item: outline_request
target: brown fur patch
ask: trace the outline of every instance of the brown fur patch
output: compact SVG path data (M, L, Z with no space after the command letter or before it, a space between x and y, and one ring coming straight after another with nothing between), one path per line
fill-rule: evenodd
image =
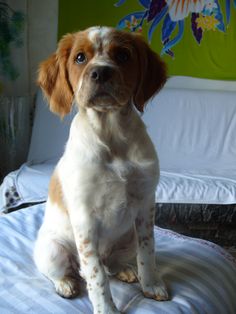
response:
M96 274L98 272L98 268L95 266L94 266L93 270Z
M86 238L83 242L83 243L85 246L89 244L90 242L90 240Z
M167 71L165 63L161 59L156 53L152 51L148 45L143 39L140 35L136 35L135 45L137 50L138 62L139 68L139 72L138 76L139 78L135 95L134 96L134 103L137 109L141 112L143 112L145 105L145 103L161 89L165 83L167 79Z
M84 247L81 243L79 247L79 252L83 253L84 249Z
M60 208L65 212L67 213L67 209L65 205L65 203L63 199L63 194L62 187L57 174L58 173L54 172L51 178L51 179L49 187L49 198L51 202L57 204L59 208Z
M86 256L86 258L91 256L95 253L93 251L89 251L90 252L86 252L84 255L85 258Z
M61 39L56 52L49 57L48 59L41 63L39 70L38 79L38 83L43 90L49 102L51 111L58 114L62 117L70 111L71 109L73 98L73 90L70 82L68 78L68 74L67 63L75 38L74 34L68 34Z

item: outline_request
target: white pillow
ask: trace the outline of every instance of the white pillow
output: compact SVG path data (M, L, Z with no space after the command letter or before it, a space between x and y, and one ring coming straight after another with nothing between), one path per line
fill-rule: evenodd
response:
M30 146L28 157L26 160L32 164L46 163L44 162L56 163L60 157L63 153L65 144L69 135L69 131L71 122L76 112L75 108L73 108L72 112L61 120L60 117L52 113L49 109L46 98L42 94L41 90L39 90L36 96L36 104L35 115Z

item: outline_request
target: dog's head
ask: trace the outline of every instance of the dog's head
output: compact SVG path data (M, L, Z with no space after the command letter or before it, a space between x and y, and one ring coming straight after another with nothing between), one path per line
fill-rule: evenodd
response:
M93 27L86 30L64 36L59 43L57 51L47 60L41 64L39 71L38 83L42 88L48 99L52 111L62 116L69 113L74 97L79 105L84 108L92 108L98 111L116 110L128 105L133 102L138 110L142 112L146 101L156 93L162 87L166 80L166 69L164 64L160 59L149 47L145 42L140 35L121 31L106 27Z

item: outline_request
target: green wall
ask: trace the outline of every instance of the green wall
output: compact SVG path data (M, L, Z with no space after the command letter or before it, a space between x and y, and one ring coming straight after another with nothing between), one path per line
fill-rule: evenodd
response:
M163 55L163 59L168 63L169 75L181 75L214 79L227 80L236 80L236 9L232 5L231 10L230 22L225 32L215 30L205 31L200 46L193 36L191 28L191 19L189 15L185 20L184 31L183 37L180 42L172 48L175 55L173 59L168 55ZM115 7L116 0L88 0L84 1L80 0L59 0L59 38L66 33L84 29L90 26L97 25L104 25L116 27L119 21L128 14L137 11L143 11L144 9L137 0L127 0L121 7ZM163 21L157 27L153 35L151 46L156 52L161 53L162 49L161 36L161 29ZM226 23L225 18L226 14L225 9L225 0L219 0L224 18L225 25ZM144 22L142 34L147 38L147 33L150 23ZM177 29L173 35L174 37L177 32Z
M115 27L120 19L128 13L133 11L142 10L142 8L136 0L128 0L127 3L122 6L117 8L113 5L118 1L114 0L59 0L59 38L64 34L68 32L80 30L84 29L91 26L100 25L111 26Z

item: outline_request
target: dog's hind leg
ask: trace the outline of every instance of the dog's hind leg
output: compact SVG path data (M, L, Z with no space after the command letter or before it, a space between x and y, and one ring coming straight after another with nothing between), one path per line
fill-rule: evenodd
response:
M60 243L55 239L50 239L49 237L39 236L36 242L34 253L34 259L39 271L47 277L54 283L56 291L59 295L65 298L72 298L78 295L80 291L81 279L79 275L79 266L77 262L75 257L68 251L64 245Z

